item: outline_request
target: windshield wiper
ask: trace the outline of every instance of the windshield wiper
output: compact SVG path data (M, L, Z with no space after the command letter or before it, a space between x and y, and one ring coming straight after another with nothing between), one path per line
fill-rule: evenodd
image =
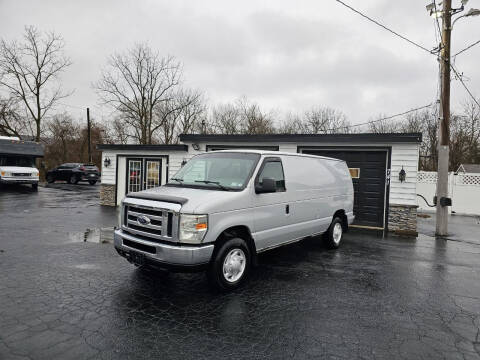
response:
M212 184L216 185L223 190L230 191L231 189L224 186L220 184L221 183L217 181L203 180L195 180L196 183L199 183Z
M169 179L172 180L176 181L180 183L183 183L185 181L183 179L179 178L173 178Z

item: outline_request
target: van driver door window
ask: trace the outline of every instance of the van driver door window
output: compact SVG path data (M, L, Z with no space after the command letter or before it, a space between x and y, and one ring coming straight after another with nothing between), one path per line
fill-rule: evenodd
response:
M277 189L277 192L285 191L285 182L282 164L280 161L269 161L265 163L265 164L259 177L259 183L262 184L264 178L271 178L275 180Z

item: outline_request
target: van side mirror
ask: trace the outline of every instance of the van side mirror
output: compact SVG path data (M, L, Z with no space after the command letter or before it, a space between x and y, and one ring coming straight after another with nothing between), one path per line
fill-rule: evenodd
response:
M263 178L262 183L263 184L258 184L255 186L255 190L257 194L262 193L271 193L276 192L277 188L276 187L276 181L272 178Z

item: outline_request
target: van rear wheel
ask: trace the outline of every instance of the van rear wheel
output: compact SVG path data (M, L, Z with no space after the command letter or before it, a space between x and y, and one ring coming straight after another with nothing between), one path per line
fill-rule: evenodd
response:
M327 231L324 235L324 240L327 247L331 249L335 249L339 247L343 236L343 230L342 221L340 218L336 217L337 218L334 218Z
M234 289L240 286L247 277L251 267L251 255L248 247L245 241L240 238L234 238L226 241L215 254L208 270L208 279L212 286L218 290L222 291L226 291Z

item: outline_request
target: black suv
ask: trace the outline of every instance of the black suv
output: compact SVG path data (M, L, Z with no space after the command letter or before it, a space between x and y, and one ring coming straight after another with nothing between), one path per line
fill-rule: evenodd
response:
M88 181L90 185L95 185L100 178L100 174L99 170L96 166L92 164L72 163L67 163L59 166L47 172L46 179L48 183L52 183L58 180L66 181L71 184L76 184L80 181Z

